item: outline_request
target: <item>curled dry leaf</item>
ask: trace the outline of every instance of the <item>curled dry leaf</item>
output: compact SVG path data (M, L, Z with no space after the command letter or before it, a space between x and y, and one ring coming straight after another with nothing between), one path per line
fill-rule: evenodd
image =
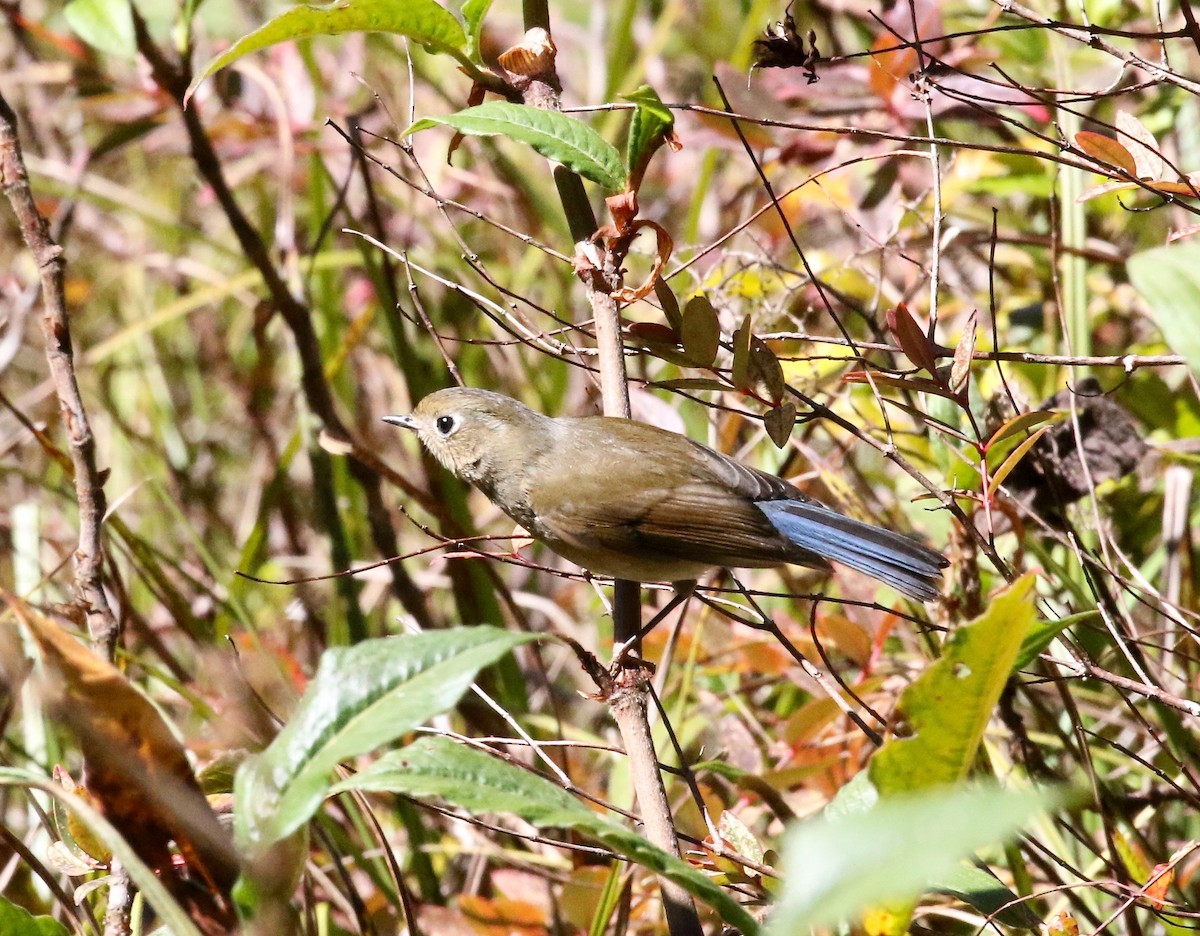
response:
M47 707L73 731L83 753L89 797L142 858L209 932L223 932L234 923L229 894L239 871L229 834L220 826L194 776L184 750L154 706L111 664L97 656L48 618L10 596L8 602L39 648L47 673ZM191 880L180 878L168 842L175 841Z

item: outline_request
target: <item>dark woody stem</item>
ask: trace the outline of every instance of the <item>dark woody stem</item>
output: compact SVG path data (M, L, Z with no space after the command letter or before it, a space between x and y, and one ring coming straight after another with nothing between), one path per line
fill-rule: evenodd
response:
M620 264L603 242L591 241L598 226L579 177L559 166L553 175L577 250L584 243L595 248L594 261L578 265L594 320L604 415L629 418L630 412L619 308L613 294L621 285ZM650 730L648 696L653 672L641 662L633 666L620 666L616 675L616 689L607 697L629 760L632 780L648 840L678 858L680 849ZM670 936L701 936L702 929L692 896L676 884L662 879L659 883ZM640 591L638 583L618 580L614 585L613 616L614 645L620 647L639 633L641 616ZM559 110L559 81L552 65L548 74L536 76L522 92L525 104ZM523 7L526 30L539 27L550 31L546 0L525 0Z

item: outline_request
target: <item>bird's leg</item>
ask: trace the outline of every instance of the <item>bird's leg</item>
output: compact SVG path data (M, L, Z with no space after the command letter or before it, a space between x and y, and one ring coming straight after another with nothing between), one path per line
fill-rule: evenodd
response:
M625 640L615 642L612 664L612 672L624 667L632 656L640 652L641 642L646 635L668 617L670 613L687 599L691 595L696 583L692 581L674 583L675 592L667 604L652 617L650 621Z

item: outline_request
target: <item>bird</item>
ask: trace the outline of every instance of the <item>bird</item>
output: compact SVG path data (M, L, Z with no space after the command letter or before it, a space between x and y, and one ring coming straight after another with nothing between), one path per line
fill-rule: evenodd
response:
M556 553L593 574L638 582L669 582L681 591L715 568L766 568L789 564L830 571L832 561L849 566L920 602L937 600L945 557L909 536L847 517L804 493L784 479L743 464L684 435L628 419L602 416L549 417L503 394L476 388L452 387L426 395L408 415L384 416L384 422L414 431L425 448L452 474L480 489L505 514Z

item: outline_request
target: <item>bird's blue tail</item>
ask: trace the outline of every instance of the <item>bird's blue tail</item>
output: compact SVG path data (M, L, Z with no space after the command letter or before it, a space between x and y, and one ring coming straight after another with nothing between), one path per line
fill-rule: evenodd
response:
M907 536L846 517L815 501L775 500L757 502L757 506L783 535L801 547L828 559L842 563L893 587L908 596L921 601L932 601L938 596L941 571L948 563L943 556Z

